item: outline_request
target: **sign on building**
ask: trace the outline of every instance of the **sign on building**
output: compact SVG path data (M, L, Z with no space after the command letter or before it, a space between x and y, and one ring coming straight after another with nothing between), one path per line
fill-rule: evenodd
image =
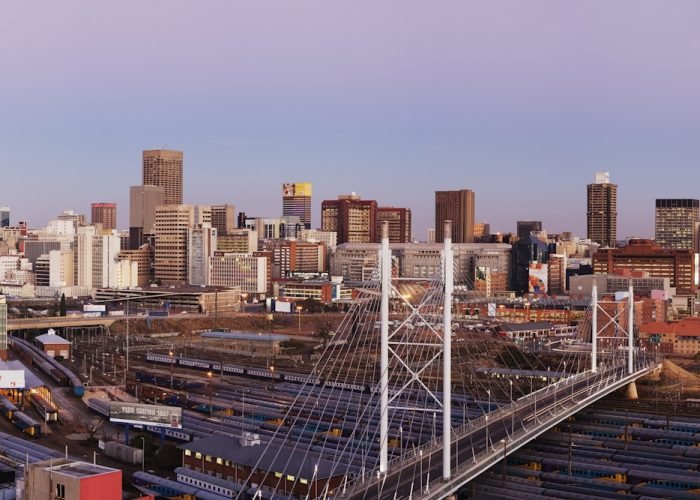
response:
M110 401L110 421L116 423L124 423L157 426L175 428L182 428L182 408L166 406Z
M21 389L25 388L25 375L24 370L0 370L0 389Z

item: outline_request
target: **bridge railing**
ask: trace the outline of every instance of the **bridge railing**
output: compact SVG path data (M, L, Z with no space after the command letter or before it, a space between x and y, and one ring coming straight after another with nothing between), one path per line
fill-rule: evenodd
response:
M641 357L635 365L635 374L629 375L624 364L613 364L603 367L594 373L589 370L577 373L531 393L468 422L454 429L453 440L458 440L498 423L503 424L505 419L522 409L549 395L563 393L561 398L536 411L534 415L534 427L540 426L540 420L548 421L578 404L575 398L588 399L601 389L631 377L638 377L641 371L647 371L657 364L651 358ZM413 448L410 452L394 457L389 463L391 471L393 464L405 469L423 460L442 449L444 439L440 436L435 439ZM463 469L467 463L472 464L486 463L495 456L495 461L500 460L502 452L490 442L483 451L475 452L472 447L472 456L466 461L451 467L453 475ZM382 478L377 479L375 469L347 483L349 491L361 485L362 489L375 487ZM513 426L510 433L506 428L509 442L513 442L532 432L533 425L527 426L522 418L517 427ZM573 387L584 379L588 379L588 384L574 392ZM435 479L430 484L443 482L441 477ZM566 391L569 387L573 388L571 394ZM550 418L546 418L543 414L548 414Z

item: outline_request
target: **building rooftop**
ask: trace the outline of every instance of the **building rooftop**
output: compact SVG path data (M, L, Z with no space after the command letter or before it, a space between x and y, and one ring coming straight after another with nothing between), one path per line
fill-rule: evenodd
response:
M51 471L55 474L64 474L79 478L89 477L109 473L119 472L121 470L79 461L62 459L54 459L32 464Z
M0 360L0 370L23 370L25 375L25 389L31 389L39 387L42 387L46 384L24 365L21 361L17 360L10 360L6 361Z
M672 334L686 336L696 336L700 337L700 318L688 318L683 320L670 322L661 322L645 323L640 326L640 332L650 334Z
M332 456L324 459L315 453L276 443L268 447L265 443L253 446L241 446L239 439L216 435L180 445L179 448L230 461L237 464L272 472L278 472L306 479L312 479L315 473L317 480L345 474L347 470L346 466L336 465Z
M35 340L43 344L56 344L71 345L71 342L49 331L50 332L36 337Z

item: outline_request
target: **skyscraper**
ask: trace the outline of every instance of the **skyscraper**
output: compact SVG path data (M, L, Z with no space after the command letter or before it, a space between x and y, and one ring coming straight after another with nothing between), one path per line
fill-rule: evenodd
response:
M595 176L595 183L587 185L587 234L588 238L605 246L614 247L616 242L617 236L617 184L610 184L610 176L609 172L598 172Z
M91 224L102 224L102 228L107 231L116 229L117 225L117 207L116 203L91 203Z
M188 238L190 229L198 226L211 225L211 210L209 206L176 205L163 205L156 208L155 229L155 280L160 282L186 284L188 280Z
M381 242L381 228L384 221L389 222L389 239L390 243L411 243L411 210L407 208L387 207L378 207L376 214L376 223L375 234L376 242Z
M322 231L333 231L337 233L337 243L371 243L375 241L377 202L373 200L362 200L356 193L339 196L337 200L323 200L321 213L322 221Z
M523 239L530 235L533 232L538 232L542 231L542 222L534 220L529 220L527 221L517 221L517 235L519 239Z
M697 251L698 226L700 222L700 201L696 199L657 199L655 211L655 237L656 243L660 248L677 249L691 249Z
M471 243L474 241L475 207L475 193L471 190L464 189L456 191L435 191L435 222L436 242L441 244L444 240L444 221L448 220L452 220L452 239L453 243Z
M136 251L145 241L144 235L150 235L154 234L156 207L164 204L165 195L163 186L146 185L144 186L131 186L130 191L130 212L129 235L129 248Z
M8 207L0 207L0 227L9 227L10 223L10 208Z
M311 207L312 183L286 183L282 185L283 205L283 216L298 216L305 229L311 229Z
M234 205L226 204L222 205L215 205L211 206L211 224L213 228L216 228L218 235L224 235L232 233L236 227L235 210Z
M164 204L169 205L171 204L176 205L182 204L183 196L183 153L180 151L176 151L161 149L155 150L143 150L143 185L163 186L165 195Z

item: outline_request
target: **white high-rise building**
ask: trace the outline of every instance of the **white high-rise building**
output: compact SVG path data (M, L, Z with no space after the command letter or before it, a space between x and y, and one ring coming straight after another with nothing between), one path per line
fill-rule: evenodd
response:
M92 252L92 288L110 288L117 287L119 282L118 271L119 267L118 260L118 255L121 249L120 246L121 241L118 235L113 234L111 235L101 235L93 237Z
M263 296L267 290L267 258L263 257L257 257L247 254L223 253L218 253L210 258L209 273L209 285L215 286L240 287L241 292L258 296Z
M74 252L71 250L53 250L49 252L49 287L69 287L74 286Z
M96 230L95 226L78 226L74 241L74 284L77 286L91 288L93 287L93 262L93 241L96 234Z
M208 267L209 263L209 259L217 249L217 237L218 231L209 224L205 223L199 227L189 229L188 234L188 282L192 285L207 285L209 276Z

